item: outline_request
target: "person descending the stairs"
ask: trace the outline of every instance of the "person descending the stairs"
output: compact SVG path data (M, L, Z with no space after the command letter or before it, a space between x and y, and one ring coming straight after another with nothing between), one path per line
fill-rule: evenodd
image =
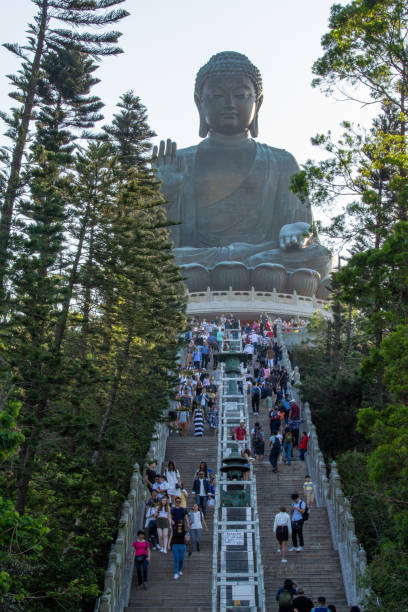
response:
M173 555L174 563L174 579L176 580L183 575L183 566L186 549L186 533L184 523L184 521L178 521L172 530L169 543L169 547L171 547Z
M160 504L158 510L156 514L156 522L159 539L160 550L163 554L167 554L168 536L170 525L171 516L170 512L169 499L166 497L161 497Z
M208 532L208 528L205 519L201 510L197 502L189 513L189 518L191 527L191 531L192 547L194 550L194 544L198 553L200 550L200 538L203 526Z
M139 530L137 534L137 540L132 543L132 548L135 554L135 563L139 587L143 586L146 590L147 587L148 573L148 564L150 561L150 547L149 543L145 539L145 534L143 530Z
M203 436L204 428L204 417L202 407L196 403L193 414L194 430L194 436L201 437Z
M202 510L204 517L205 517L208 498L209 496L209 487L210 485L208 479L204 477L204 472L200 471L197 478L194 479L192 490L196 497L196 502Z
M306 496L306 501L307 505L310 509L314 504L314 486L312 481L310 475L306 474L304 484L303 486L304 492Z

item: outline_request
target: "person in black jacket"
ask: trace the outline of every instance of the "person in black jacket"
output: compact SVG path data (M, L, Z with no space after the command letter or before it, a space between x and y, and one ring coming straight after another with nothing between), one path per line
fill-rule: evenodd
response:
M196 502L201 509L204 516L205 516L206 512L207 501L209 496L209 487L210 485L208 480L205 476L203 471L199 471L198 476L194 481L192 490L196 497Z
M306 597L303 589L297 587L297 591L295 599L293 601L293 608L294 612L311 612L312 608L314 607L313 602L310 598Z

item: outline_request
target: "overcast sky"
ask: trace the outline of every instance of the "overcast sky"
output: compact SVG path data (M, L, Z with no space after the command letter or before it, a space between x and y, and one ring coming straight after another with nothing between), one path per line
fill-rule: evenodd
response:
M286 149L294 154L300 164L310 157L317 157L319 153L310 145L310 136L330 130L335 131L341 120L348 119L368 125L373 107L362 109L357 103L337 101L326 97L318 90L311 88L312 64L321 55L320 38L327 30L331 0L156 0L152 2L128 0L121 5L132 14L117 25L123 33L120 42L125 54L103 60L96 74L102 81L94 90L102 99L106 106L104 110L106 121L110 119L120 94L132 88L148 109L150 127L162 138L172 137L181 148L198 142L198 116L193 99L194 80L198 70L215 52L233 50L244 53L261 70L264 86L264 102L260 113L259 140L270 145ZM0 25L0 42L24 42L26 26L34 13L35 5L29 0L3 1ZM18 69L18 59L0 46L0 109L7 110L13 102L6 94L11 89L5 75Z

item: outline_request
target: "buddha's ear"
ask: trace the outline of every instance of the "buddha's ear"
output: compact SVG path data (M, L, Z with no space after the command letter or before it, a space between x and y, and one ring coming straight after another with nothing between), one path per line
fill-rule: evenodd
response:
M254 118L249 127L249 130L252 137L255 138L257 137L259 132L258 125L258 113L263 101L263 96L261 95L258 99L256 105L256 110Z
M200 98L198 94L195 94L194 97L195 103L198 109L199 113L199 117L200 121L199 126L199 136L202 138L206 138L207 135L209 130L209 127L205 119L205 118Z

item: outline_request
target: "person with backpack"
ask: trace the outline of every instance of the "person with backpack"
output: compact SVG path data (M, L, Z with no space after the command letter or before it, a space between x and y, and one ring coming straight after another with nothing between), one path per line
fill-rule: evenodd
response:
M286 427L285 430L283 441L284 459L283 457L284 463L288 464L289 465L291 464L292 452L293 442L292 433L288 427Z
M276 600L279 604L279 608L278 612L293 612L293 597L296 593L296 583L290 579L285 579L284 584L277 592L276 596Z
M259 462L262 462L264 454L264 449L265 445L264 438L264 432L262 426L257 421L251 431L251 435L253 452L256 462L259 458Z
M270 430L271 434L272 435L276 434L279 430L281 425L281 421L280 417L279 412L276 406L269 411L270 426Z
M253 414L258 416L259 412L261 395L261 384L258 382L251 390L251 398Z
M269 442L270 449L270 453L269 460L271 464L273 469L272 471L276 473L278 470L277 466L280 452L281 452L281 440L280 435L276 433L271 436Z
M300 500L298 493L294 493L291 495L292 503L291 510L292 532L292 541L293 545L288 551L295 551L299 552L303 550L304 544L303 531L304 517L307 509L307 505L304 501ZM299 539L299 545L297 544Z
M135 564L137 574L138 582L138 586L147 589L148 571L148 564L150 561L150 547L149 543L145 540L145 534L143 530L139 530L137 533L137 540L132 543L132 550L134 550L134 554Z
M326 600L326 598L322 596L319 596L317 600L317 606L312 609L312 612L328 612L328 608L325 606Z

